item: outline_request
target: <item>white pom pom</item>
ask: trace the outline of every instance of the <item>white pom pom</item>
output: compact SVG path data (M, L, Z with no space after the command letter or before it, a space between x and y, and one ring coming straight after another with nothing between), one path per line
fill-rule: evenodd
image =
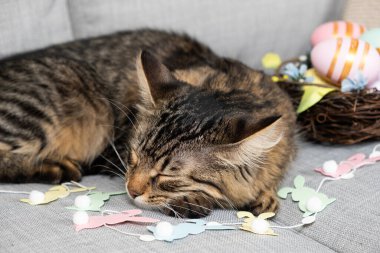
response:
M369 158L379 157L378 156L380 157L380 151L374 151L369 155Z
M303 55L299 56L298 60L299 58L299 62L300 61L304 62L307 61L307 56L306 55Z
M32 204L36 205L41 203L43 202L45 198L45 194L44 193L39 191L34 190L32 191L31 191L29 195L29 199L31 203Z
M91 199L86 195L80 195L75 198L75 206L80 209L84 209L90 206Z
M323 171L330 174L333 173L335 173L338 167L338 165L336 161L334 160L330 160L325 162L324 161L323 167Z
M89 214L88 216L87 212L83 211L78 211L76 212L75 212L73 216L73 220L74 224L78 225L82 225L88 223L89 219Z
M159 238L166 238L170 237L173 233L174 230L172 225L168 222L162 221L164 222L160 222L156 225L155 232L156 236Z
M307 202L306 206L307 210L313 213L314 213L318 212L322 210L322 204L321 200L317 197L316 196L311 198L307 201Z
M268 230L270 225L269 224L266 220L260 219L255 219L251 224L251 229L255 232L260 234L264 233Z

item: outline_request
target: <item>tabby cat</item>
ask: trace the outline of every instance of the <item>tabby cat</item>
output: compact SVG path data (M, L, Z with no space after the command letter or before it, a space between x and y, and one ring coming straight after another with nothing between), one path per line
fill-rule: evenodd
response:
M167 213L190 217L206 216L214 207L248 210L257 213L276 210L278 203L276 197L276 188L294 154L293 132L295 127L295 116L289 98L261 72L255 71L237 61L218 57L208 48L185 35L145 29L72 42L2 60L0 64L0 180L4 182L20 182L41 181L53 183L70 180L80 180L83 174L96 173L102 167L113 167L126 168L125 184L132 201L140 206L156 207Z

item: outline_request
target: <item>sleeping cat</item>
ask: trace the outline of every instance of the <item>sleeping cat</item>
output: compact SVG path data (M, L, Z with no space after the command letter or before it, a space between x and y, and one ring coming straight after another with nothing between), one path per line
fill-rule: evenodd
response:
M206 216L213 208L231 208L259 213L266 211L275 211L278 206L276 195L277 186L294 154L293 132L295 127L295 115L289 98L261 72L255 71L239 62L219 57L202 44L184 35L151 30L139 30L62 44L38 51L5 59L0 62L0 181L19 182L41 181L53 183L70 180L80 180L83 174L98 172L99 168L117 167L125 169L125 184L130 197L139 206L156 207L168 214L190 217Z

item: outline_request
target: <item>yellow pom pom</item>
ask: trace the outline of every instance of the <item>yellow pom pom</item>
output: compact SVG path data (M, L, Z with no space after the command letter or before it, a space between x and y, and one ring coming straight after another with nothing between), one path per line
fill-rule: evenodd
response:
M278 76L272 76L272 81L274 82L278 82L280 80Z
M271 69L275 69L279 67L281 63L281 59L279 55L274 53L266 53L262 59L262 64L264 68Z

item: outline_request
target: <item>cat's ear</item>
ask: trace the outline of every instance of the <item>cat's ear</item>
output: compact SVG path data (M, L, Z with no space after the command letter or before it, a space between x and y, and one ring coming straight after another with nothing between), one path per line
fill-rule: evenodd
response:
M159 100L164 99L174 90L178 87L178 82L166 66L165 66L157 59L151 54L146 51L141 51L137 58L136 67L140 90L143 99L145 103L149 103L154 106Z
M284 125L283 119L279 116L268 117L258 122L247 116L240 116L242 117L237 117L231 120L229 124L229 130L231 137L232 143L219 145L215 147L215 155L223 161L232 164L251 164L258 161L263 153L268 151L280 142L283 136L283 131Z

